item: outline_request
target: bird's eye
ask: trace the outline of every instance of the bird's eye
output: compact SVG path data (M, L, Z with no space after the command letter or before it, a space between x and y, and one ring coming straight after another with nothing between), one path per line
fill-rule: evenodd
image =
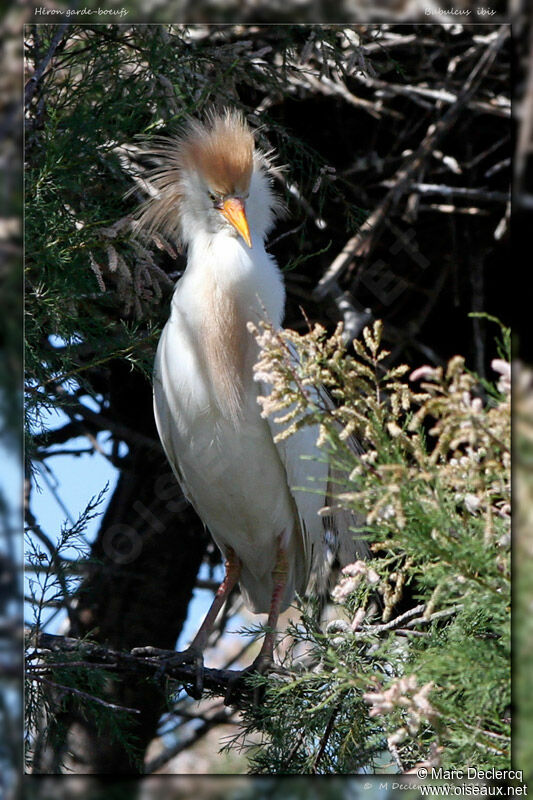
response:
M210 191L209 194L210 199L215 207L220 207L222 202L222 199L217 193Z

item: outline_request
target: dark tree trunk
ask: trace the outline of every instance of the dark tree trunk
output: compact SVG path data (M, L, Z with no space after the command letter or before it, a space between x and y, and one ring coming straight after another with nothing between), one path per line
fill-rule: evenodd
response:
M206 549L208 538L198 517L183 496L157 440L153 421L150 386L139 375L118 367L111 393L113 416L133 431L154 438L154 447L131 443L127 467L122 471L92 549L93 564L82 582L78 595L77 618L68 631L69 635L84 636L118 650L148 645L168 649L173 649L186 617L198 571ZM106 699L114 703L139 710L140 714L131 714L130 741L135 741L135 757L116 737L110 738L98 731L93 722L71 711L64 713L53 724L56 743L43 749L44 761L35 771L56 772L63 761L68 771L97 774L135 774L141 771L144 752L156 733L158 721L166 703L163 686L129 678L128 683L113 681Z

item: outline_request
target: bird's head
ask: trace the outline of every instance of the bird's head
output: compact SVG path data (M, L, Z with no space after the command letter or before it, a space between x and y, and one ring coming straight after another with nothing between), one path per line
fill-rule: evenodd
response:
M205 123L190 120L184 134L178 138L158 138L147 152L158 157L160 164L146 176L153 195L139 210L136 223L150 233L158 231L172 239L178 239L188 245L199 235L212 236L218 234L239 237L251 248L256 237L263 238L272 225L278 204L271 190L265 168L265 156L255 147L253 134L240 113L228 110L223 115L211 114Z

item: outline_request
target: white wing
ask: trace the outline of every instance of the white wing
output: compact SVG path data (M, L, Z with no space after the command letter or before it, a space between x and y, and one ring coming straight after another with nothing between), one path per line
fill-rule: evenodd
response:
M287 479L296 507L301 525L306 563L306 573L320 591L324 590L332 563L342 567L358 558L369 558L370 552L366 542L356 538L353 528L360 528L364 521L348 511L341 510L326 514L320 512L327 506L335 504L335 495L342 490L342 471L333 464L327 452L318 448L317 443L319 433L318 426L310 425L303 427L287 438L276 443L278 452L287 474ZM315 400L332 407L332 401L324 387L320 386L315 392ZM273 438L284 428L275 421L275 415L269 415L268 420ZM272 391L270 384L260 381L260 394L267 395ZM363 451L356 439L349 441L350 448L357 454Z
M329 476L329 465L326 457L316 446L318 431L317 426L305 426L289 437L276 443L278 453L287 475L287 481L298 515L304 548L305 568L308 583L312 574L320 574L319 583L322 584L322 574L326 565L326 531L320 511L326 504ZM273 438L283 429L275 421L273 417L269 415L268 422ZM262 393L268 393L269 387L265 385L261 388Z

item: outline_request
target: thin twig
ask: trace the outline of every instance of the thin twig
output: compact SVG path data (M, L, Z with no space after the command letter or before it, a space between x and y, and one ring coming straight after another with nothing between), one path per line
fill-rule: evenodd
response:
M130 713L139 714L142 712L138 709L123 706L109 702L74 687L56 683L36 674L32 673L29 676L31 680L47 685L53 688L61 690L98 704L110 709L117 711L125 711Z
M420 212L424 211L435 212L450 214L460 214L476 216L488 216L490 212L484 209L468 206L469 207L456 206L452 204L432 203L420 204L418 208Z
M506 203L509 198L509 193L481 189L462 187L457 187L440 184L418 183L412 183L408 190L422 194L439 194L448 197L464 197L471 200ZM384 180L379 185L389 189L394 187L394 181L389 180Z
M326 728L322 737L321 738L318 751L314 759L311 772L317 775L317 766L323 755L333 728L333 725L342 704L338 704L333 710L328 721Z
M51 556L49 566L57 577L63 597L64 605L67 611L70 625L73 631L77 631L79 626L78 612L74 606L72 598L69 591L67 582L63 568L63 561L57 548L49 537L42 529L38 523L32 511L27 507L25 513L27 526L47 548Z
M402 119L403 115L390 109L378 108L376 104L362 98L356 96L339 80L335 81L323 75L320 79L312 74L304 73L304 79L303 83L328 96L337 95L341 97L348 103L364 110L372 116L378 119L384 115Z
M63 669L68 668L77 668L81 667L93 669L95 664L89 661L79 660L75 661L53 662L49 664L41 663L27 665L25 672L27 675L31 675L39 673L50 673L59 668ZM115 664L103 664L98 667L101 669L114 670L118 666ZM38 656L38 654L34 654L34 658Z
M76 420L76 415L82 416L83 420L92 422L98 430L108 430L125 441L144 446L152 450L159 449L160 445L158 441L138 432L99 413L92 410L73 398L60 385L54 385L50 391L61 395L65 400L61 407L70 418L80 424L80 420ZM28 391L38 395L42 393L38 390L34 390L33 387L28 387Z
M443 619L453 615L463 608L462 604L458 604L450 608L435 612L427 617L419 615L425 611L425 604L420 604L388 622L371 626L366 626L363 630L351 633L354 639L363 639L380 634L387 631L394 630L400 627L409 628L418 625L426 625L438 619Z
M179 740L174 746L170 747L147 763L144 769L144 774L152 774L182 752L188 749L202 738L214 727L220 724L226 724L230 722L234 712L224 708L208 719L191 734L188 738Z
M357 73L354 77L370 88L378 89L391 94L398 94L409 97L415 101L420 97L435 100L441 103L454 104L458 99L458 95L448 91L431 89L419 86L395 84L368 77ZM501 105L494 105L488 102L472 100L466 103L469 108L507 118L511 117L511 110L509 102Z

